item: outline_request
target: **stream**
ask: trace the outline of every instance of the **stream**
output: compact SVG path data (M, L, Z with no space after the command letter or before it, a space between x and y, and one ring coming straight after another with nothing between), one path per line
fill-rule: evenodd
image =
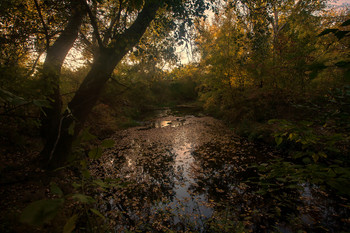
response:
M253 171L249 168L251 164L274 157L276 152L265 146L257 145L247 141L237 136L220 121L208 116L178 115L168 109L157 112L157 117L144 122L140 126L119 131L112 137L116 143L115 147L106 151L102 157L92 165L91 172L97 178L116 182L113 188L98 194L99 200L98 209L111 220L111 227L117 232L126 232L126 229L149 232L234 232L246 229L263 232L272 227L282 232L294 232L293 228L289 227L287 216L271 216L275 208L274 203L263 199L250 186L245 183ZM304 214L300 221L300 226L312 225L315 220Z

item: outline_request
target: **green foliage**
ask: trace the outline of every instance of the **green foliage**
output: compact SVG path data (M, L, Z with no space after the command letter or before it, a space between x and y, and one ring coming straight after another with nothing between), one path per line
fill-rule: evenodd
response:
M78 193L76 194L72 194L70 197L75 200L79 201L80 203L87 204L91 204L95 202L95 201L92 197L82 194Z
M271 160L260 162L250 167L254 172L248 184L256 189L255 194L271 201L276 208L271 215L275 218L287 213L299 214L294 204L305 191L305 186L309 185L328 194L347 200L350 194L349 190L350 182L348 156L349 158L349 105L349 89L348 85L349 63L347 54L349 51L347 21L336 29L326 29L332 22L327 22L327 14L314 17L312 11L322 9L322 3L319 2L297 7L290 2L275 2L267 7L257 7L257 2L237 3L236 8L227 5L213 24L199 24L198 29L199 35L197 39L200 52L202 56L201 66L203 71L198 95L204 103L204 108L211 114L225 119L236 127L236 132L249 138L274 143L282 154ZM252 32L239 30L248 26L252 28ZM337 21L344 21L341 15L337 15ZM241 45L245 46L243 51L239 51ZM264 10L271 6L271 11Z
M326 13L321 14L317 18L313 12L320 12L325 6L323 1L313 1L303 5L292 2L285 2L277 1L272 3L256 2L237 1L231 4L224 5L220 10L216 20L211 23L203 22L197 25L198 31L197 42L201 60L200 65L202 72L199 95L209 113L236 122L240 121L235 115L242 115L241 119L247 119L260 122L273 118L284 117L284 111L290 111L289 107L292 102L305 101L301 98L307 98L314 93L322 92L331 86L344 85L349 75L349 63L347 53L349 52L348 37L344 36L340 41L336 38L323 36L318 37L319 32L327 28L326 24L331 24ZM267 94L271 94L275 101L284 100L285 109L275 108L274 103L268 99L262 99ZM330 29L326 32L336 31L346 31L345 26L339 26L339 29ZM337 21L345 19L345 15L333 15ZM256 106L250 106L255 100ZM252 113L255 109L259 109L256 113ZM270 116L257 116L265 114ZM245 30L251 27L251 31Z
M93 208L91 208L90 211L98 216L104 220L105 218L99 211Z
M97 159L101 157L102 155L102 149L97 147L98 148L91 149L93 150L90 150L88 154L89 158L93 159Z
M79 216L76 214L74 215L68 220L63 229L63 233L70 233L75 229L77 220Z
M115 145L115 141L111 139L105 139L107 140L103 140L101 144L102 147L108 149L106 148L110 148L114 146Z
M58 197L62 197L63 195L63 191L59 188L57 184L53 182L51 182L50 185L50 189L51 193L57 195Z
M269 123L277 126L277 131L272 135L275 137L277 146L281 146L282 144L293 143L294 146L289 145L289 154L291 155L292 161L288 163L290 168L296 169L293 173L299 181L299 183L306 182L319 185L322 187L334 189L340 194L350 196L350 189L348 188L350 184L350 170L347 159L341 155L346 152L340 150L340 146L348 144L349 140L346 135L337 133L320 134L313 122L303 121L296 123L284 120L270 120ZM284 177L291 173L286 169L284 169L284 173L278 174L275 177ZM270 172L269 175L274 174ZM275 166L273 161L273 166Z
M25 208L22 213L21 217L21 221L25 223L28 223L34 225L42 225L49 222L56 216L59 211L63 206L64 202L64 199L53 199L51 200L40 200L32 203Z
M98 146L91 149L88 153L88 158L81 157L76 154L75 160L78 160L79 164L79 170L81 174L80 183L73 183L73 193L63 193L62 189L57 184L53 182L50 183L50 192L57 198L46 200L40 200L32 203L24 209L21 215L21 221L28 224L41 226L44 224L50 223L55 217L57 215L66 209L68 205L72 205L72 202L76 204L72 216L67 221L63 228L63 232L72 232L76 229L78 220L85 217L90 218L95 218L92 216L96 216L104 220L105 218L98 210L92 207L96 200L91 196L95 191L93 190L104 190L124 185L118 180L107 179L104 181L100 179L93 179L90 173L88 165L89 161L97 159L102 155L103 150L114 146L114 140L106 139L101 142ZM77 141L80 143L80 147L87 143L89 143L97 138L86 130L80 135Z

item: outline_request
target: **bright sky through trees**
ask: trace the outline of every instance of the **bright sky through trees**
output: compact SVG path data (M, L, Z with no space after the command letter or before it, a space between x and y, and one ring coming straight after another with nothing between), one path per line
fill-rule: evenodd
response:
M181 45L177 46L176 47L176 53L179 57L179 64L184 65L185 65L191 62L195 62L197 60L194 56L193 51L195 47L193 39L189 37L187 41ZM65 61L65 66L71 69L75 69L84 66L86 61L80 54L81 53L78 49L74 48L72 48ZM329 3L331 6L340 7L349 7L350 5L350 0L330 0ZM207 20L211 21L214 15L212 11L207 10L206 12L207 16ZM40 61L44 61L45 57L45 55L41 57Z

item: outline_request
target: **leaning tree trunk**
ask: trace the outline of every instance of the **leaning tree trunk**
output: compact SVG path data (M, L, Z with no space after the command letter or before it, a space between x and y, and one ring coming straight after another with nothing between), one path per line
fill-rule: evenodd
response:
M95 105L105 84L110 77L117 64L121 61L128 51L136 45L146 30L149 25L155 17L158 8L162 5L161 1L155 1L151 0L146 2L142 10L131 27L112 41L108 48L100 48L99 56L95 59L90 71L87 75L73 98L69 104L67 109L60 119L58 132L55 134L56 140L46 144L44 150L49 159L48 168L53 169L62 166L66 163L71 150L73 140L77 137L94 105ZM70 132L69 128L74 122L74 133Z
M73 2L71 7L72 9L72 14L66 26L60 35L51 47L48 49L42 72L42 79L45 83L44 90L49 101L49 107L43 109L41 130L42 136L46 143L51 143L55 141L57 137L53 136L58 134L58 127L60 120L62 104L59 85L61 70L64 60L78 36L78 33L83 19L85 15L83 7L79 6ZM49 153L44 152L43 160L47 162L49 157L45 156Z

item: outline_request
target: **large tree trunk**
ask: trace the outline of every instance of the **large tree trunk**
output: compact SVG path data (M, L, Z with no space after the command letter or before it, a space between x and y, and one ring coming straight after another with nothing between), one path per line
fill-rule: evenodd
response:
M43 139L48 143L52 143L56 141L62 108L62 104L59 85L60 80L61 68L66 57L78 36L78 33L83 19L85 15L85 12L82 6L78 5L75 1L72 1L72 14L66 26L60 35L56 40L52 46L48 49L42 72L42 78L45 84L43 92L44 91L50 103L49 107L43 109L41 131ZM43 160L48 161L48 153L44 152L44 156Z
M98 99L105 84L110 77L115 67L127 53L132 48L136 45L154 18L158 9L162 5L161 1L155 1L151 0L146 2L140 14L130 28L113 40L113 42L106 48L101 48L98 56L94 61L92 67L70 103L68 104L68 108L60 119L58 133L54 136L58 139L53 142L46 144L44 150L49 159L49 168L52 169L62 166L66 163L71 150L73 140L77 137L94 105ZM70 135L68 128L75 122L74 133Z

